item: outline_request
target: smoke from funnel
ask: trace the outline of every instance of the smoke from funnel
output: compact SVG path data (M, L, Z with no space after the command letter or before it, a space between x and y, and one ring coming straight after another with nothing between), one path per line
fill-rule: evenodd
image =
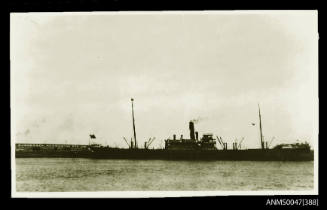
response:
M25 137L26 136L30 133L30 130L28 128L24 133Z
M29 135L30 133L30 129L27 129L23 132L18 132L17 131L16 136L24 136L25 137Z
M201 117L197 117L199 118L195 118L191 120L194 124L195 122L195 124L200 122L201 121L205 119Z

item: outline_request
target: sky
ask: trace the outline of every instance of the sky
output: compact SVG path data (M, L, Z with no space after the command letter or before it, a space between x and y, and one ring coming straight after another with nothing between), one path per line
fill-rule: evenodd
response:
M132 121L131 98L134 98L134 106L137 140L140 147L151 137L157 137L152 146L157 148L164 146L164 139L172 138L173 134L189 138L188 122L196 118L195 128L201 137L203 133L212 133L216 136L221 136L231 147L233 141L243 139L242 148L256 148L260 146L260 137L258 125L258 103L260 105L264 138L273 146L280 143L291 143L297 140L307 141L312 145L317 142L318 126L318 33L317 11L230 11L228 12L114 12L66 13L12 13L10 18L11 127L12 140L18 143L56 143L89 144L89 134L94 133L97 138L94 142L115 147L128 147L122 137L129 139L133 136Z

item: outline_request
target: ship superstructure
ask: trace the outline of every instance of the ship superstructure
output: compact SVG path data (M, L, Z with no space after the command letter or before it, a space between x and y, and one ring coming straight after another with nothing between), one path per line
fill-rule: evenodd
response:
M165 149L170 150L217 150L216 146L216 142L214 138L212 133L203 134L202 138L200 139L199 140L199 135L197 131L195 131L194 126L194 122L190 120L189 125L190 135L190 139L184 139L182 134L180 138L181 139L176 139L176 135L174 133L173 138L174 139L166 139L165 142Z

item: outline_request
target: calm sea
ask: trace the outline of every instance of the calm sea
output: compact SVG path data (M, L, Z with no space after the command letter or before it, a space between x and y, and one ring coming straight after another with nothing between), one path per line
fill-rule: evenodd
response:
M263 162L241 161L178 161L146 160L97 160L77 158L76 159L60 158L16 158L16 191L21 192L25 191L32 192L97 191L152 190L312 190L314 185L313 162Z

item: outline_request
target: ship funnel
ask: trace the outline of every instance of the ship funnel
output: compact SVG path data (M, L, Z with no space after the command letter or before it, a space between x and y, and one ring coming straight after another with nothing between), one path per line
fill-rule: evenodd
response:
M191 140L195 140L194 125L194 124L191 120L189 123L190 134L190 138Z

